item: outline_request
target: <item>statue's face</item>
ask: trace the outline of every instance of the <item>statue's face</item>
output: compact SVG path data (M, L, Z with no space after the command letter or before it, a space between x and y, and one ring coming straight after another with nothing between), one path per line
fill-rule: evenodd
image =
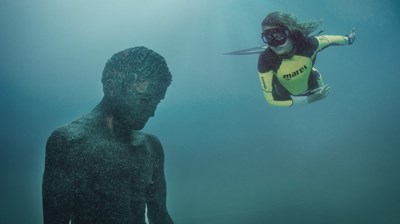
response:
M143 128L151 116L153 117L156 109L161 100L165 97L166 87L161 87L147 81L138 81L123 88L121 96L118 97L118 104L115 111L114 118L121 122L124 127L135 130L139 130Z

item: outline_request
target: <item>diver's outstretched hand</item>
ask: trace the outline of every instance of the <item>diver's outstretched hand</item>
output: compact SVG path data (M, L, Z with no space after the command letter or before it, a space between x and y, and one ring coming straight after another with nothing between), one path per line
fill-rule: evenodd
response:
M353 26L352 32L351 30L350 34L346 35L347 36L349 45L353 44L356 38L355 28Z
M308 103L310 103L321 100L325 98L326 98L329 93L331 89L328 85L324 85L324 86L314 89L308 97Z

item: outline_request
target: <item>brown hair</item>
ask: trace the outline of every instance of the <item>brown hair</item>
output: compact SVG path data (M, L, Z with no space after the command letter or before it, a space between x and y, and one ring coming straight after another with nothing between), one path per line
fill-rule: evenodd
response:
M262 22L262 29L266 26L279 26L288 28L290 32L296 31L300 31L304 36L308 36L309 35L317 29L322 22L323 21L312 21L299 23L297 19L293 14L280 12L276 11L276 12L269 13Z

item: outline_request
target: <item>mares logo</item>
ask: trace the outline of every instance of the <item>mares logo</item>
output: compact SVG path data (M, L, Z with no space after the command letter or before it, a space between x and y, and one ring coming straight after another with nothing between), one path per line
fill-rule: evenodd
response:
M293 73L283 75L283 78L286 80L290 80L290 79L299 75L304 72L307 68L307 67L305 64L304 66L294 72L291 72Z

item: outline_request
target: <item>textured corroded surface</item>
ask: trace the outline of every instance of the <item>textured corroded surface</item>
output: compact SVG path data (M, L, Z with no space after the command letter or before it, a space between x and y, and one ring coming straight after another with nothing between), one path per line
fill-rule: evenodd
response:
M102 81L103 83L103 88L105 95L108 95L110 91L115 91L120 88L124 88L127 84L137 80L141 81L146 80L160 80L153 83L159 85L155 90L161 90L165 88L165 85L169 85L171 81L171 76L164 58L155 52L144 47L137 47L124 50L113 55L108 61L103 71Z
M167 212L165 203L166 197L166 190L163 166L163 150L160 142L156 137L139 131L153 114L157 105L164 96L167 88L171 80L171 76L164 60L160 55L144 47L137 47L128 49L115 54L107 63L103 73L103 82L105 86L105 96L102 101L93 111L68 125L57 129L52 133L47 142L45 172L43 180L43 202L45 223L66 223L70 220L74 223L82 224L101 223L144 223L146 204L148 209L148 215L150 223L173 223Z

